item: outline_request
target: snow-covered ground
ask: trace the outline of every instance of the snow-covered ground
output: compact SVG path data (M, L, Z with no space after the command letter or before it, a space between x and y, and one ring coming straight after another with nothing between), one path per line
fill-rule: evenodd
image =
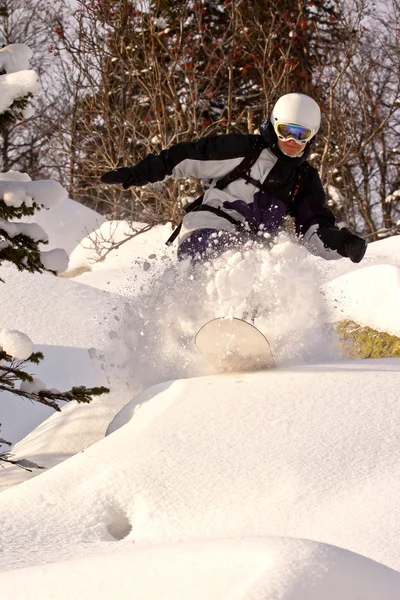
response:
M400 596L400 408L400 359L349 361L339 356L331 323L344 317L400 336L400 236L369 245L365 260L357 266L346 260L323 262L283 235L271 250L249 247L230 252L194 271L188 263L176 264L175 249L164 247L170 231L167 226L140 233L98 262L93 262L111 231L119 243L130 233L126 223L111 223L68 200L67 221L59 235L60 215L41 224L55 244L72 254L67 276L31 275L3 267L1 327L24 330L46 357L34 374L61 390L80 383L110 385L111 393L83 406L70 404L57 414L10 396L0 395L1 436L17 442L12 451L47 468L30 474L11 465L0 470L0 598L19 599L124 598L146 600L257 600L261 599L294 600L397 600ZM255 323L270 339L278 368L266 372L217 375L196 352L193 340L198 327L213 316L255 314ZM76 242L99 227L96 234L76 248Z

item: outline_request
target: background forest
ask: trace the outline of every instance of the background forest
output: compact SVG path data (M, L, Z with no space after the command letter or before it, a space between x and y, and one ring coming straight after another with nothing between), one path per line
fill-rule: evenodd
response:
M54 178L67 188L70 197L113 219L125 219L153 224L179 221L183 206L197 196L205 182L169 180L160 184L124 191L99 184L100 174L115 167L133 164L149 153L158 153L169 145L207 135L237 131L253 133L281 94L296 91L310 94L320 103L324 120L313 149L312 162L319 170L331 205L341 222L372 240L400 233L400 146L398 142L400 95L400 1L392 0L378 6L364 0L174 0L149 0L145 7L133 0L34 0L0 0L0 38L3 45L25 42L35 52L32 66L41 74L42 92L33 102L34 109L25 121L3 117L0 127L2 172L10 169L30 172L32 179Z

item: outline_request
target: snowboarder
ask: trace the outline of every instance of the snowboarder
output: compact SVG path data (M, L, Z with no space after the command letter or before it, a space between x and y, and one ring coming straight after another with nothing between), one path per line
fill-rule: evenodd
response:
M189 208L178 230L178 256L198 259L208 254L222 251L252 238L260 241L271 234L276 233L287 215L293 217L297 235L302 239L309 251L326 259L346 257L356 263L361 262L366 250L367 242L346 228L339 229L335 224L335 217L326 205L326 198L318 172L307 162L311 145L320 126L321 114L317 103L306 94L290 93L281 97L274 106L270 119L266 119L260 124L260 135L234 133L202 137L198 141L178 143L156 155L150 154L134 166L118 168L102 175L101 182L108 184L122 184L124 189L164 180L168 176L175 178L190 177L213 180L210 188Z

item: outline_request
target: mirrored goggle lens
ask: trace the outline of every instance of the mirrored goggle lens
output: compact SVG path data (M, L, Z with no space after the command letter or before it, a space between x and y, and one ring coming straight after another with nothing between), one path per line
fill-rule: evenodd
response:
M312 136L312 131L309 129L300 126L280 123L276 126L277 135L285 139L292 138L296 140L301 142L305 142L309 140Z

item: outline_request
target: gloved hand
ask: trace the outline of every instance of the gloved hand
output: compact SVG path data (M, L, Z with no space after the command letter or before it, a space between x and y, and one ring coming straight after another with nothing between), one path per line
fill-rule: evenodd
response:
M359 263L363 258L365 254L367 247L367 241L353 233L347 229L345 228L340 230L344 237L344 249L348 258L355 263Z
M123 189L128 189L132 185L134 185L134 177L131 169L127 167L121 167L105 173L100 177L100 182L107 184L122 184Z
M350 258L351 261L355 263L359 263L365 255L367 244L366 240L352 233L349 229L345 228L339 229L335 227L320 227L316 232L326 247L337 251L341 256Z

